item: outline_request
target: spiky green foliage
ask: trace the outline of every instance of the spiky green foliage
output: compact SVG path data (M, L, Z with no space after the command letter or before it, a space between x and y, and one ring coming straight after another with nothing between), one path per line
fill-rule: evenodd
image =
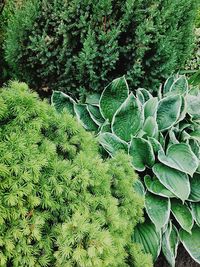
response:
M0 94L0 225L0 266L34 266L105 267L141 266L144 257L147 267L152 266L150 257L143 254L140 261L137 257L142 251L131 240L131 233L137 222L142 220L142 213L143 199L134 190L133 185L137 178L131 167L129 158L125 155L120 155L103 163L98 154L98 147L92 136L81 127L77 123L68 113L59 114L45 102L40 101L36 94L30 92L25 84L13 82L6 88L1 89Z
M4 65L3 60L4 62L3 57L3 49L2 45L3 47L4 32L3 28L4 22L3 14L5 3L6 2L2 2L1 4L0 2L0 86L1 84L3 79L2 75L3 71L3 63Z
M189 89L187 79L183 76L174 75L168 78L155 98L144 88L136 89L136 95L129 92L129 88L124 76L116 79L105 88L99 100L94 95L87 99L87 104L81 104L74 101L65 94L55 91L52 96L52 103L59 111L66 108L74 107L74 113L78 119L87 130L96 131L100 143L107 153L112 157L121 149L131 156L133 168L138 171L143 181L143 185L138 183L136 189L145 195L145 204L146 212L149 218L145 223L137 226L133 236L133 240L142 244L145 251L151 253L155 261L162 250L170 265L174 267L179 241L178 228L181 234L181 241L195 261L199 262L200 254L200 208L200 94L198 88ZM194 243L192 247L188 244Z
M1 0L0 3L0 87L9 77L9 67L5 60L4 52L3 48L4 44L5 34L8 20L13 14L14 10L18 9L22 4L23 0Z
M191 58L187 61L185 68L187 71L185 72L189 74L195 72L193 71L198 71L200 68L200 4L199 2L198 9L196 18L195 29L195 37L194 46ZM199 85L200 84L199 79L199 74L195 75L194 74L194 79L192 76L192 84L196 84L195 83ZM197 79L197 83L196 81ZM189 81L190 83L190 80Z
M74 0L70 1L60 0L51 1L46 0L32 2L28 1L23 10L17 10L15 15L10 20L7 31L6 50L6 58L17 77L30 83L33 87L45 90L61 90L69 93L74 96L88 92L101 92L107 83L115 78L125 74L133 90L141 85L151 89L156 90L158 84L175 70L181 68L191 51L193 36L193 26L195 18L197 0L159 0L155 1L143 0L120 0L115 1L109 0L92 1L88 0Z
M200 28L200 6L197 13L196 22L196 27L199 28Z
M188 61L186 65L185 69L189 71L187 72L190 73L190 70L194 71L196 70L197 72L200 68L200 25L198 29L197 27L195 30L195 46L193 51L192 56Z

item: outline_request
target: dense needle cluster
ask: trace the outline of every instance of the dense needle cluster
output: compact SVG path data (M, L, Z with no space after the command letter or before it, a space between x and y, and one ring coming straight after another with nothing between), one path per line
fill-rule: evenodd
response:
M28 0L22 9L17 9L14 16L10 17L6 32L5 49L6 59L18 79L28 82L32 87L44 90L62 90L75 97L93 92L101 92L106 85L115 78L125 75L131 88L135 89L142 86L150 90L157 90L161 81L175 71L181 69L192 50L194 20L195 20L197 0L137 0L94 0L56 0L52 1L46 0Z
M138 245L131 242L131 234L136 223L142 220L142 212L143 200L134 192L133 185L137 178L130 164L129 158L122 154L112 159L103 162L98 155L98 147L93 137L78 125L74 118L66 113L57 114L55 110L46 103L39 100L37 94L31 93L25 84L14 82L7 87L0 90L0 96L0 230L0 266L30 266L100 267L121 267L130 266L147 267L152 266L150 257L142 253Z

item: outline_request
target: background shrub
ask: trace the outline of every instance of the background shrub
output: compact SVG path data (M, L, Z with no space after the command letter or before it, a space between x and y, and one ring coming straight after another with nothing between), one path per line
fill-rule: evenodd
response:
M58 114L46 103L39 100L36 94L29 92L26 84L14 82L0 91L0 223L0 266L80 266L84 267L127 266L152 266L150 257L143 254L136 244L131 243L131 233L134 227L142 218L143 199L134 192L133 185L137 178L131 167L129 158L122 154L111 160L104 162L98 156L98 147L91 135L79 126L71 116L66 113Z
M3 66L4 64L3 47L4 32L3 29L4 21L3 12L5 4L4 1L0 4L0 85L2 84L3 78Z
M192 54L192 56L188 61L185 68L187 70L199 70L200 68L200 8L197 13L196 22L195 27L196 25L195 34L195 45Z
M9 19L13 14L14 10L20 8L24 0L2 0L0 4L0 87L9 77L10 73L8 65L5 61L3 46L5 35L5 34L7 23Z
M196 28L195 31L195 47L191 57L190 60L189 59L185 68L186 70L190 71L190 70L194 71L195 70L199 70L200 68L200 28Z
M15 15L10 19L7 31L6 48L6 59L17 77L26 81L33 87L48 91L53 89L62 90L76 96L86 92L101 92L106 84L115 78L125 74L130 85L133 90L141 85L147 88L156 90L158 84L165 77L183 66L190 53L193 40L193 26L195 18L197 0L159 0L155 1L143 0L120 0L115 1L109 0L94 1L88 0L74 0L70 1L58 0L51 1L47 0L27 2L22 10L16 10Z
M199 28L200 28L200 7L197 13L196 22L196 27Z

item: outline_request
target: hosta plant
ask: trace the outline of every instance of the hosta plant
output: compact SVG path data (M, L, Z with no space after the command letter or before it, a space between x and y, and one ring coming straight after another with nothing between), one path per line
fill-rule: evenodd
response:
M48 104L41 101L37 95L30 92L25 84L13 82L7 87L0 90L0 241L0 266L27 267L51 266L64 267L144 267L151 267L151 257L142 253L139 245L131 241L131 234L134 227L142 218L143 199L135 191L133 186L137 178L132 168L128 156L121 154L114 158L104 161L99 157L97 144L91 134L86 132L67 112L59 114Z
M171 266L175 266L175 260L179 243L181 242L194 260L200 263L200 147L200 93L194 89L190 90L185 76L174 75L168 78L164 85L160 89L156 96L151 95L145 88L138 88L135 95L130 92L125 77L117 78L107 86L101 96L97 95L90 96L85 104L78 103L63 93L57 91L53 93L52 98L53 105L59 110L66 108L74 114L86 129L97 133L99 142L107 153L112 157L121 149L131 156L133 168L139 173L142 183L138 182L136 187L139 193L145 194L146 222L136 227L132 239L142 244L144 251L150 252L155 260L162 251Z

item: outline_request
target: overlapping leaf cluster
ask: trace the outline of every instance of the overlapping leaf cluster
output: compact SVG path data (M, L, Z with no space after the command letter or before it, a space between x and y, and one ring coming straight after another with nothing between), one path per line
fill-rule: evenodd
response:
M127 266L146 267L151 267L151 257L143 254L139 246L131 241L131 233L137 222L142 220L143 199L134 191L133 185L137 179L127 155L120 155L103 163L97 152L97 145L92 136L88 133L67 113L59 114L48 104L39 100L37 95L30 92L25 84L13 82L7 87L0 90L0 224L0 266L31 267L43 266L90 267L96 266L101 267L110 266L123 267Z
M69 108L77 117L86 129L97 132L99 141L110 156L114 156L118 150L123 150L131 156L134 169L140 173L144 186L142 190L142 184L138 184L138 189L145 194L145 205L148 218L145 223L138 226L133 236L134 240L142 244L145 251L151 252L155 261L160 252L161 248L171 266L174 266L178 245L180 240L194 259L200 263L200 164L200 93L194 89L190 91L185 76L170 76L155 97L143 88L137 89L136 94L130 93L127 83L124 77L116 79L106 87L101 96L94 95L87 99L87 104L76 103L68 96L60 92L54 92L52 100L57 109Z

